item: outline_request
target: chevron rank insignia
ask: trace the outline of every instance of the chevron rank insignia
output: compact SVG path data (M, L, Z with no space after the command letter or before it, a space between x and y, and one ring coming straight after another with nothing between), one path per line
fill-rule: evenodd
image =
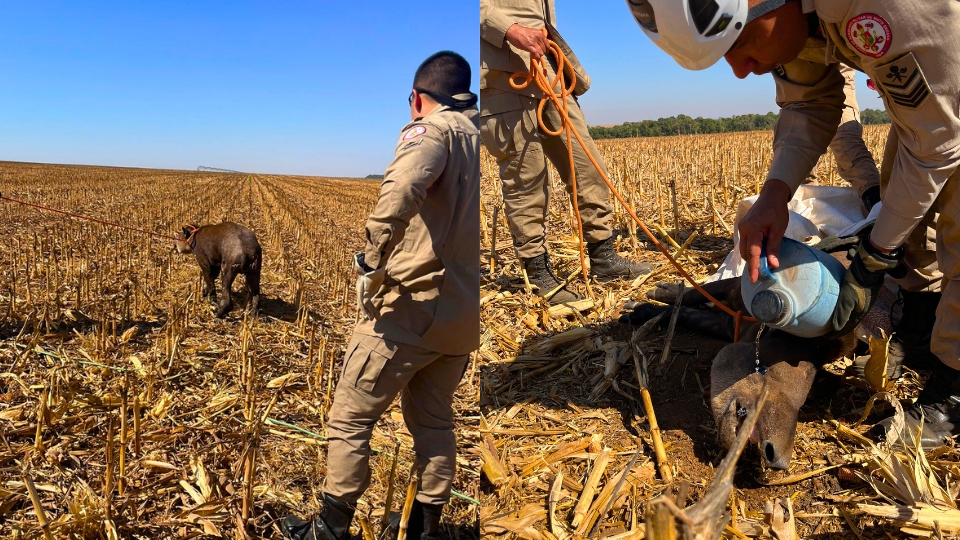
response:
M913 53L909 52L890 62L876 67L874 82L882 88L892 102L898 105L912 109L918 108L930 93L930 88Z

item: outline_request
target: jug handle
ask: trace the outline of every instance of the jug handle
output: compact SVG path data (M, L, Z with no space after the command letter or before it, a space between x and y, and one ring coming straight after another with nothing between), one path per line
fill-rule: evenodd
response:
M762 245L762 249L759 262L758 277L758 281L770 281L774 279L767 260L766 245L765 239Z

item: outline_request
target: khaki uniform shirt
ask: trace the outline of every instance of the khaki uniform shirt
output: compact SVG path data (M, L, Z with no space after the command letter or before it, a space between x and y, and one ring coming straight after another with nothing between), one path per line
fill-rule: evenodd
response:
M480 8L481 112L482 116L520 109L517 98L497 92L495 96L484 95L483 90L494 89L514 95L523 95L539 99L543 95L532 81L524 90L513 89L509 83L510 74L529 72L530 54L514 47L506 41L505 36L508 29L514 24L537 29L546 28L550 39L557 43L569 60L576 75L575 95L581 95L589 89L590 79L572 50L556 29L554 0L480 0ZM552 55L548 54L551 71L555 69Z
M399 137L393 161L386 170L377 204L366 225L365 263L374 268L386 267L385 282L374 300L383 314L378 320L361 320L354 332L409 344L447 355L465 355L479 347L480 234L479 203L480 194L478 113L476 109L456 110L440 105L424 117L407 125Z
M871 235L871 240L881 247L891 249L900 245L930 208L946 182L960 163L960 2L923 0L802 0L803 11L819 17L823 37L810 38L800 58L833 66L841 62L865 72L876 84L899 139L897 155L883 199L883 206ZM837 127L843 105L843 78L831 69L818 84L786 89L783 95L785 105L775 131L773 160L768 178L781 179L796 190L802 176L796 172L825 151Z

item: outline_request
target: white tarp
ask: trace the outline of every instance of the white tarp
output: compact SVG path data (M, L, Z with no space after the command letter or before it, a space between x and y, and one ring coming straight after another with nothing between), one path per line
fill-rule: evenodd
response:
M864 216L861 200L854 189L850 187L838 187L801 185L788 205L790 213L788 226L785 233L786 237L811 245L815 244L824 237L834 235L843 236L855 233L864 227L874 222L882 203L875 205L869 215ZM757 195L739 201L734 226L734 247L717 271L706 281L710 282L742 275L745 264L739 253L739 233L737 229L739 222L757 200Z

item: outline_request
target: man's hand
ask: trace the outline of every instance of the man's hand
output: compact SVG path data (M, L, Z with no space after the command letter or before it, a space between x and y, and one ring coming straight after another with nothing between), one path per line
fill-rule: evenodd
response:
M883 284L885 274L891 273L901 265L903 254L902 248L898 248L889 253L880 250L868 239L860 242L847 270L840 288L836 306L831 320L832 332L836 335L843 335L853 330L867 313L874 303Z
M789 216L787 205L792 195L789 186L781 181L773 179L766 181L756 202L740 222L738 228L740 236L740 254L746 262L751 284L758 280L759 261L764 242L766 238L766 254L769 266L774 269L779 267L778 255L780 244L788 224Z
M356 254L353 261L353 267L358 276L356 286L356 297L357 307L366 319L371 320L380 318L381 314L378 308L373 302L374 298L383 284L385 277L385 269L372 269L365 264L364 255L362 252Z
M547 49L547 39L543 30L526 27L514 23L506 32L505 38L510 44L519 49L529 52L534 60L538 59L546 53Z

